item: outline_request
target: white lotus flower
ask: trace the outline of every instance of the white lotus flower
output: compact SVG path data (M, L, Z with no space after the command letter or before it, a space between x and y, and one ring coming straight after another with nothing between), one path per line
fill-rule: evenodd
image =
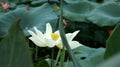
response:
M79 32L80 31L76 31L72 33L69 33L65 34L69 45L71 49L74 49L80 46L82 46L82 44L81 44L77 41L73 41L73 39ZM62 49L63 47L62 41L60 36L57 41L55 42L57 42L56 45L58 48Z
M60 36L59 31L54 32L53 34L52 29L52 28L50 24L48 22L46 25L46 32L44 34L39 30L35 27L34 26L35 33L32 31L28 30L28 32L32 35L29 39L33 41L37 46L42 47L52 47L56 46L61 49L63 48L63 46L62 41ZM80 46L82 45L80 43L76 41L72 41L74 37L78 34L79 31L75 31L74 33L70 33L66 34L66 37L70 47L72 48L70 49L73 49Z
M55 41L53 37L52 39L52 37L54 33L52 33L52 29L50 24L48 22L46 25L46 32L44 34L35 27L34 26L35 33L32 31L28 30L28 32L32 35L29 39L33 41L37 46L42 47L54 47L55 45Z

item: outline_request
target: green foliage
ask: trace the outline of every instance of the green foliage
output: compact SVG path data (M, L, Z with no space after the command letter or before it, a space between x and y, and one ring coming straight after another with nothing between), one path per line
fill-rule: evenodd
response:
M21 21L17 21L13 23L9 30L4 38L0 43L0 59L1 57L0 63L0 67L33 67L32 60L30 53L29 46L27 42L24 34L21 29L20 30L19 23Z
M105 0L65 0L65 2L70 3L77 3L83 1L90 1L100 3L104 1Z
M120 62L119 64L120 60L120 53L117 54L105 62L101 64L98 66L96 67L120 67Z
M86 47L87 46L82 46L80 47L76 48L78 49L73 50L77 59L81 65L81 67L95 67L100 64L104 61L104 53L105 49L103 48L98 48L98 49ZM65 67L67 65L69 67L74 67L74 66L71 60L69 61L64 62ZM49 63L50 66L50 59L48 60L49 59L45 60ZM58 66L56 67L60 67L60 62L58 62Z
M105 49L103 48L99 48L97 49L84 46L82 46L74 50L75 55L77 59L78 59L82 66L83 67L96 67L96 66L104 61L104 55Z
M31 4L33 5L42 4L48 1L49 0L36 0L38 1L33 1Z
M34 67L49 67L48 63L46 63L48 62L44 60L40 60L40 61L36 63Z
M33 7L29 7L28 13L27 11L27 7L23 6L18 7L14 10L7 13L0 17L0 37L4 35L7 31L12 23L14 21L18 18L21 18L21 22L20 25L21 27L24 31L26 35L30 35L26 33L28 33L27 30L31 29L35 26L39 29L44 32L45 30L45 25L48 21L49 22L54 26L54 31L55 29L57 18L56 14L54 13L52 8L51 7L48 3L44 3L46 4L41 5L43 6L32 8Z
M0 7L0 15L2 16L4 13L4 11L2 7Z
M103 62L104 62L104 56L105 48L99 48L95 49L97 48L92 48L84 46L81 46L77 48L73 50L73 51L75 55L75 56L81 65L81 67L95 67ZM74 67L73 63L70 59L69 61L65 61L64 63L65 67L66 65L70 67ZM50 66L51 60L52 59L48 59L46 60L49 64ZM59 60L57 67L60 67L60 62ZM61 53L61 55L62 55L62 54ZM54 62L53 61L53 63L54 63Z
M106 46L105 58L109 58L119 52L120 52L120 36L119 38L120 32L120 22L115 28L110 36L107 41Z
M29 1L33 1L31 0L2 0L2 1L15 3L24 3Z
M117 24L119 21L120 23L120 16L119 11L120 13L120 7L119 3L109 2L105 3L104 3L100 6L92 11L88 17L88 21L89 20L96 24L100 26L109 26Z
M77 3L83 1L89 1L87 0L65 0L66 3Z
M65 4L63 8L64 8L63 11L63 16L67 19L71 20L72 21L86 21L86 18L91 11L92 10L97 6L97 4L90 2L86 1L82 1L80 2L68 4Z
M34 63L34 67L50 67L51 63L56 65L53 65L57 67L63 66L68 67L74 67L74 63L76 67L77 67L79 63L83 67L97 67L98 64L105 63L99 66L100 67L120 67L119 62L120 55L114 57L112 56L120 52L119 46L120 36L119 37L120 31L120 23L119 25L120 19L120 7L119 0L68 0L64 0L63 2L63 17L61 12L62 10L60 7L60 0L0 0L0 2L3 1L6 3L10 4L9 10L7 13L0 4L0 59L1 57L0 63L0 67L33 67L33 63ZM33 30L34 25L35 26L44 33L45 31L45 26L48 22L52 25L53 31L57 30L58 28L58 16L61 16L61 18L65 17L64 18L67 23L67 25L63 27L62 22L59 28L62 35L63 43L67 46L67 50L71 59L68 60L68 57L66 60L66 56L64 52L58 56L57 61L51 61L51 49L47 48L38 48L38 53L35 49L35 45L30 40L28 45L26 38L28 38L29 34L28 35L28 30ZM71 50L67 44L68 44L65 37L64 28L65 28L66 33L71 32L78 30L80 30L80 32L74 40L78 40L81 43L88 46L90 47L83 46L76 48L78 49ZM116 24L118 24L113 31L113 32L109 37L109 35L108 31L112 29L113 29ZM53 60L57 56L56 54L58 49L55 48L53 55L55 55L52 59ZM89 48L92 47L104 47L106 43L106 48ZM20 21L13 22L20 17L21 21L19 22ZM31 48L32 58L31 58L29 46ZM110 60L104 61L104 57ZM60 23L61 22L64 20L60 19ZM107 37L108 38L107 43L106 42ZM36 58L35 56L37 56L37 60ZM60 63L60 59L62 60ZM104 54L105 51L105 56ZM40 59L42 58L43 60ZM50 58L49 60L47 59Z
M65 4L64 7L64 12L63 16L67 19L69 19L71 21L79 21L77 22L83 21L85 22L90 21L95 24L99 25L100 26L111 26L117 24L120 20L120 16L119 11L120 13L120 7L119 3L111 2L105 2L101 4L96 3L91 1L83 1L77 0L73 2L72 0L71 1L67 1L67 0L65 1L69 4Z

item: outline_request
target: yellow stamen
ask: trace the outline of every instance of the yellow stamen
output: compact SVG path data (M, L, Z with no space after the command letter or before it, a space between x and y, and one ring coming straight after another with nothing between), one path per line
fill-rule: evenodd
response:
M56 41L59 37L60 35L56 33L52 33L51 36L54 41Z

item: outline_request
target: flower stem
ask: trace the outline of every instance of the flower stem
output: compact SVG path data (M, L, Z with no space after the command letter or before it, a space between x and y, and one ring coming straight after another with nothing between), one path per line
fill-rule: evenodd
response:
M60 57L61 51L61 50L60 48L57 54L57 56L55 62L54 67L56 67L57 64Z
M38 46L36 46L35 50L36 50L35 55L35 59L37 62L38 58Z
M54 48L52 48L51 60L51 67L54 67L54 61L53 63L54 53Z
M61 57L60 60L60 67L64 67L64 62L65 54L65 50L63 46Z

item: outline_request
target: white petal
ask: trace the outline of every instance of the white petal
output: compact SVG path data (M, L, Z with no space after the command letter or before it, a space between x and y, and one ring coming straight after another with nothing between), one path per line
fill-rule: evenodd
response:
M30 30L27 31L31 34L29 35L36 36L36 34L32 31Z
M35 33L36 31L37 36L43 39L44 39L44 36L41 31L40 31L35 27L34 26Z
M73 41L69 42L69 45L71 49L74 49L80 46L82 46L82 44L81 44L77 41Z
M73 31L72 36L73 36L72 39L80 32L79 30L74 32Z
M57 31L53 32L59 34L60 34L58 29Z
M55 42L53 40L45 38L46 43L49 48L50 46L50 48L55 46Z
M49 22L48 24L47 22L46 27L46 34L51 34L52 32L52 28Z
M66 37L68 41L72 41L72 36L73 38L72 33L68 33L67 32Z
M58 41L57 43L56 41L56 47L60 48L58 49L63 49L63 46L62 41Z
M32 35L29 39L33 41L36 45L42 47L46 46L45 43L44 39L42 39L44 38L37 35L37 34L32 31L28 30L28 32Z
M46 31L44 35L46 38L51 39L52 29L51 25L49 24L51 23L47 23L46 26Z
M58 49L63 49L63 44L60 36L56 42L56 47L60 48Z
M74 31L76 32L66 34L66 37L68 41L72 41L75 36L79 33L79 29L78 31Z
M38 39L39 38L33 37L28 38L33 41L33 44L34 42L37 46L42 47L46 47L47 45Z

